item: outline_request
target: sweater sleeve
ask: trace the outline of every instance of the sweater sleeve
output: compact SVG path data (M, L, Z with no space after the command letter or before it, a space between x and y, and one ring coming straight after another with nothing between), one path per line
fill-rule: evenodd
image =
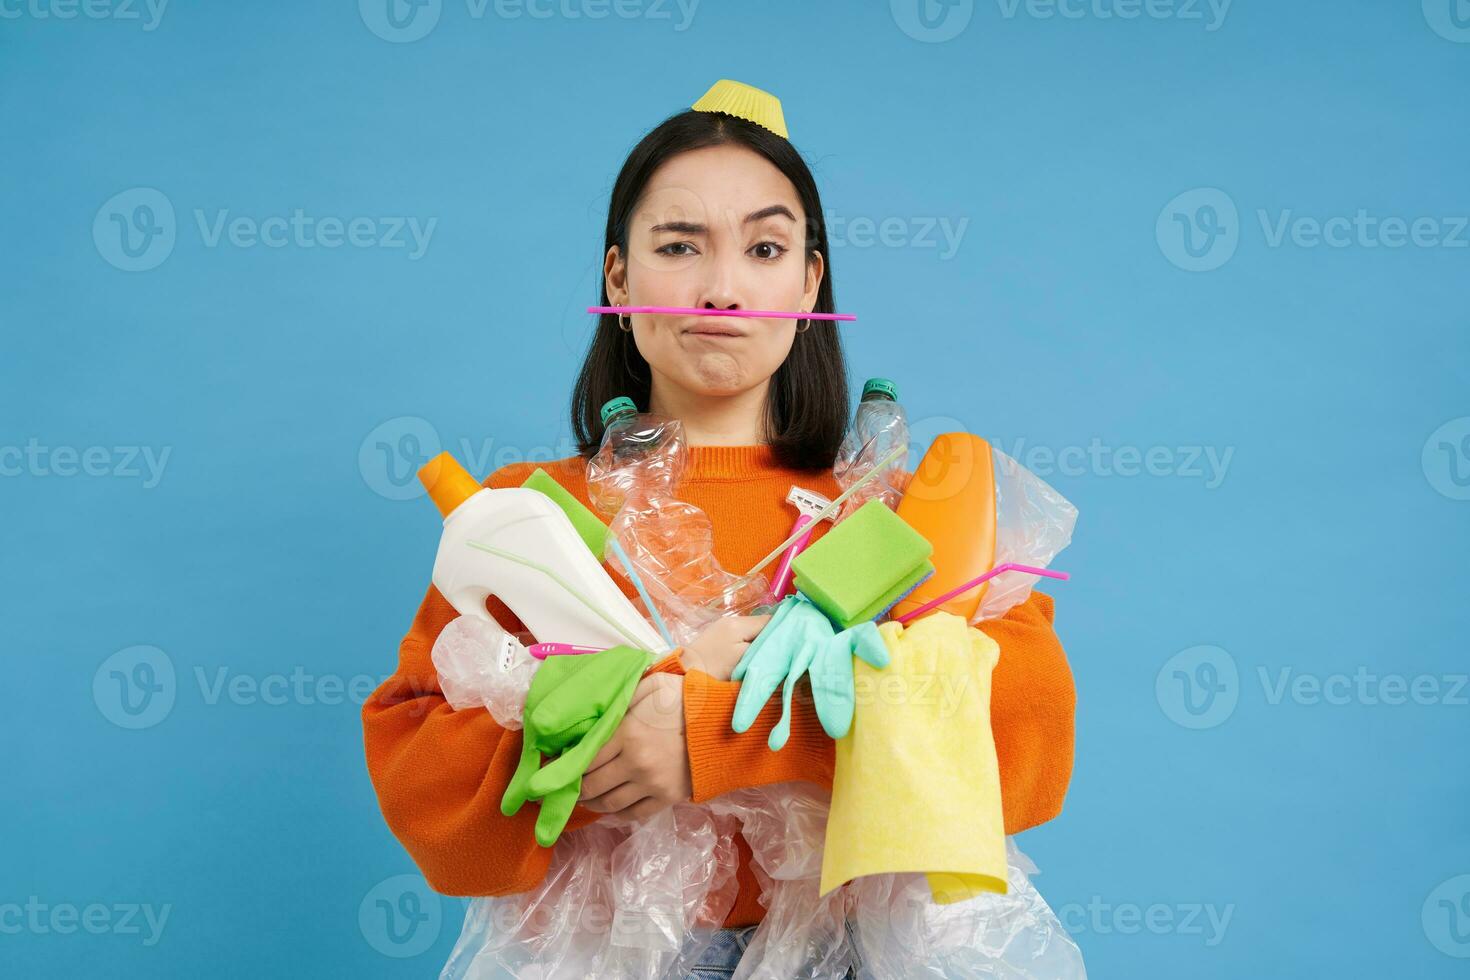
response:
M1034 590L1026 601L1012 608L1003 618L980 623L979 629L998 642L1001 654L993 675L991 717L1001 779L1005 832L1013 835L1059 815L1073 769L1075 708L1076 694L1066 655L1053 628L1054 600L1050 595Z
M1075 694L1065 656L1052 628L1053 604L1049 595L1033 591L1031 597L999 619L979 627L1002 647L992 687L992 722L1000 768L1006 832L1012 835L1059 814L1072 769ZM835 763L834 743L817 720L808 685L799 684L793 697L791 736L782 750L772 753L765 741L781 714L780 700L773 697L746 733L734 733L730 727L740 683L719 681L700 671L690 669L685 676L686 739L690 758L694 802L702 802L738 788L794 780L807 780L830 790Z
M436 891L455 896L505 895L529 890L544 878L553 852L536 844L533 830L539 806L533 801L511 817L501 815L500 801L520 758L522 732L503 729L485 708L454 711L445 700L430 654L438 634L458 614L432 584L400 645L397 670L364 704L362 714L367 765L386 823ZM487 610L506 630L521 631L525 625L493 595L487 601ZM576 806L566 827L569 832L596 820L603 814ZM649 670L682 672L677 650ZM489 480L491 486L514 485L502 469Z

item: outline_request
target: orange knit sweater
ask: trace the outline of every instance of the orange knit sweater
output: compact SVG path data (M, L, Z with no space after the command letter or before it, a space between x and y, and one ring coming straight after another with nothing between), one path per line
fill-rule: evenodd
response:
M552 852L534 841L535 805L507 818L500 813L500 799L519 760L522 734L501 728L486 709L452 711L442 695L430 654L437 635L457 614L432 584L400 646L398 670L363 706L366 760L387 824L437 891L453 896L495 896L527 891L544 879ZM1029 600L981 628L998 642L1002 653L994 675L991 712L1000 769L1006 832L1015 833L1058 815L1070 778L1073 756L1074 690L1066 657L1052 628L1053 604L1050 596L1034 591ZM834 742L821 728L809 697L793 699L790 739L780 752L769 751L766 738L780 716L780 698L773 698L746 733L732 732L731 720L739 685L682 667L678 650L649 668L684 675L686 735L695 803L741 787L804 779L830 790L834 767ZM765 446L689 447L679 497L704 509L714 525L715 556L727 571L742 573L788 536L797 512L784 500L793 483L833 498L840 490L830 472L783 470ZM498 469L485 483L492 488L519 486L538 465L586 504L585 461L575 456L554 462L513 464ZM759 922L764 916L746 842L740 838L739 895L724 924L738 927ZM523 630L525 625L493 596L486 607L507 630ZM578 805L566 827L572 831L603 816ZM813 533L816 541L832 524L826 522Z

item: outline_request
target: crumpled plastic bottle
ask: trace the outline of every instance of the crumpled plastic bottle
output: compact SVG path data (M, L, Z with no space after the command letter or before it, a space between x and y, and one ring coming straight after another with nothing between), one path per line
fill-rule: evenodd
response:
M599 450L588 463L587 488L592 505L611 520L606 560L609 567L626 577L627 572L612 542L619 544L656 608L648 611L656 623L662 620L675 644L686 645L709 623L727 615L747 615L761 603L768 585L765 575L739 576L725 571L713 554L713 525L703 510L674 496L685 462L685 439L681 421L638 411L631 399L619 396L602 407L604 434Z
M871 378L865 384L856 414L841 443L833 468L834 478L845 491L873 469L874 465L897 447L909 446L909 432L905 411L898 402L896 385L886 378ZM901 454L884 472L861 487L843 503L836 520L841 521L871 499L880 499L891 509L896 510L907 482L903 466L907 455Z

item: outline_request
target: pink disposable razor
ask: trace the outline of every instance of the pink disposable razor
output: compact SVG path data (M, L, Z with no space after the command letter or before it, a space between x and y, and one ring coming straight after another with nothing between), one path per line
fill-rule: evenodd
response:
M771 586L766 598L769 605L779 602L785 592L791 576L791 566L794 559L807 546L815 529L814 521L831 502L820 494L792 485L786 499L800 511L790 533L794 535L808 525L812 525L787 548L772 579ZM826 516L826 520L835 521L835 512Z
M554 642L532 644L526 649L535 659L543 660L552 655L564 655L585 654L601 652L602 648Z

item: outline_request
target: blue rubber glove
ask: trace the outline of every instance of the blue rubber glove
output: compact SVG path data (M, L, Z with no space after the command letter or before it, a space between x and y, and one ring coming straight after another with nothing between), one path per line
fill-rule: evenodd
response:
M748 648L730 676L742 682L731 724L735 732L747 731L778 686L782 687L782 716L767 740L771 750L780 750L789 738L791 696L797 681L809 672L818 716L825 731L835 739L847 735L854 712L853 656L857 654L877 670L888 666L888 651L872 622L866 622L836 634L830 620L800 592L784 598L764 630Z

